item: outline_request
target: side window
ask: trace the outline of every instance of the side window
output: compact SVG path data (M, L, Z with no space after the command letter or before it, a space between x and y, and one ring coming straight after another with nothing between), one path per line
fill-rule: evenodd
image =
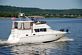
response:
M34 29L36 33L37 32L46 32L46 28L41 28L43 29Z
M42 28L41 30L40 28L40 32L46 32L46 28Z
M43 30L45 33L47 31L45 27Z
M45 30L41 29L40 28L40 32L43 32Z
M14 24L14 28L18 29L18 23L16 21Z
M39 29L35 29L35 32L39 32Z

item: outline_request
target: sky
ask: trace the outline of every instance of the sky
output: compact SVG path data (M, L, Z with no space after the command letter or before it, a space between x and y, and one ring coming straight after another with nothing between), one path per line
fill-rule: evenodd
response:
M48 9L72 9L77 8L78 9L82 9L82 5L81 7L82 3L81 5L82 1L82 0L0 0L0 5L7 5L11 6L24 7L31 7L35 8Z

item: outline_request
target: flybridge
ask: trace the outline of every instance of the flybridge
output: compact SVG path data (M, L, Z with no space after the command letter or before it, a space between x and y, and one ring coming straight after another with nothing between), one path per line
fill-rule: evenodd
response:
M13 22L13 29L17 29L22 30L32 29L36 27L37 28L46 28L47 26L45 24L47 23L45 21L41 21L37 18L44 18L40 16L29 16L29 19L27 16L26 17L24 13L19 13L19 18L14 21ZM44 25L40 25L41 24L42 24Z
M42 16L25 16L25 14L23 13L19 13L18 18L13 17L12 20L19 21L34 21L35 22L40 21L41 24L43 22L39 19L45 18Z

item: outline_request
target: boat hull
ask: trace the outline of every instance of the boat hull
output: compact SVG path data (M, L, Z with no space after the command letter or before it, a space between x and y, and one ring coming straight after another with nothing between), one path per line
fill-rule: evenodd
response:
M25 36L21 37L13 37L13 35L11 33L9 40L8 38L8 43L35 43L44 42L56 40L64 36L64 34L52 34L40 35L27 36L23 37Z

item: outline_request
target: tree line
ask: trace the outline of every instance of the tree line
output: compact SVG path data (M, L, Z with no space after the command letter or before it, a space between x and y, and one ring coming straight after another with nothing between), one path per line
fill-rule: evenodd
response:
M21 11L21 13L25 13L26 16L34 16L34 15L38 16L51 17L62 17L60 18L64 17L67 18L65 17L69 18L70 17L71 18L82 17L82 9L61 9L63 10L55 9L45 9L35 8L31 8L27 7L29 8L25 7L20 7L10 6L6 6L0 5L0 17L14 17L12 16L17 17L18 17L18 15Z

